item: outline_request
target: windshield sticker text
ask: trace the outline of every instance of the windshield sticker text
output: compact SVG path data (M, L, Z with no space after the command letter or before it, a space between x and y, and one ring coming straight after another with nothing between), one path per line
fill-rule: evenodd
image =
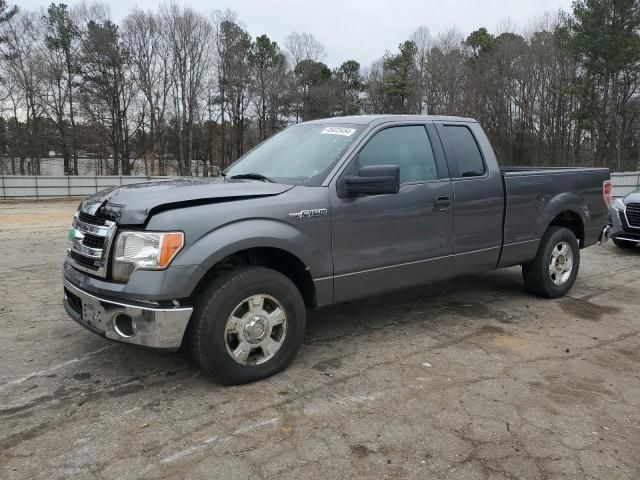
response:
M352 128L334 127L326 127L325 129L321 131L321 134L328 134L346 136L350 136L357 130Z

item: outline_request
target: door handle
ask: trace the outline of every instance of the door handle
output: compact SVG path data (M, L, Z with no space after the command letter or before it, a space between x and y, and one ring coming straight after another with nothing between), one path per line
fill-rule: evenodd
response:
M434 204L437 206L450 206L450 200L448 196L436 196L438 197L434 197Z
M445 211L449 209L451 204L450 200L448 196L438 196L433 198L434 204L434 205L438 210L439 211Z

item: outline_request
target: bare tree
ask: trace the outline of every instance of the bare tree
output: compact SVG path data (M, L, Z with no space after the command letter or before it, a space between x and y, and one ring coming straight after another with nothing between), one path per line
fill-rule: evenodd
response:
M174 3L163 8L163 13L166 38L171 48L173 71L172 94L174 113L178 121L179 160L182 175L192 175L193 137L193 127L202 99L203 90L206 84L206 76L210 68L212 59L211 50L212 26L208 19L190 8L180 7Z
M18 11L17 5L9 6L6 0L0 0L0 24L5 23L10 20L14 16L15 16ZM4 37L0 37L0 44L5 40Z
M280 109L283 105L287 87L287 67L286 58L277 43L270 40L266 35L262 35L252 44L249 56L249 63L251 70L253 100L258 130L258 140L262 141L272 134L276 128Z
M226 121L226 113L228 109L228 87L230 73L229 70L229 58L231 54L229 50L229 40L226 38L227 30L224 25L235 24L237 20L237 16L234 11L228 10L222 11L214 11L213 15L214 35L214 55L216 71L216 81L217 97L213 103L217 104L219 108L220 132L220 155L219 166L222 168L226 167L230 161L231 155L227 148Z
M108 3L98 0L82 0L72 9L72 13L78 24L85 26L91 22L98 23L104 23L111 20L110 8Z
M428 70L429 58L429 54L433 44L433 40L429 29L425 26L421 26L412 34L410 39L416 46L415 65L420 90L419 109L420 113L429 113L427 100L428 96L427 90L429 69Z
M232 127L232 133L231 154L232 158L238 158L243 154L244 146L245 116L250 103L250 72L249 60L251 44L251 37L239 24L229 21L224 21L219 25L222 32L221 38L224 43L224 56L222 60L226 74L224 88L227 93L227 102L221 105L226 105Z
M245 132L247 128L247 113L252 101L252 94L255 93L256 78L252 78L252 74L260 73L262 86L266 88L268 63L279 60L273 58L269 59L266 51L273 46L264 43L259 51L252 47L251 37L237 19L237 15L230 10L214 12L214 51L215 55L217 96L215 102L219 108L220 116L220 166L224 167L243 154L245 147ZM231 128L227 131L227 121ZM258 67L258 63L262 63L262 67ZM263 58L258 61L258 55Z
M326 56L325 46L312 34L308 32L298 33L300 32L294 32L285 37L285 47L290 57L292 67L295 68L296 65L302 61L309 60L316 62L321 62Z
M380 113L385 111L385 97L383 77L383 65L384 59L380 58L372 63L370 67L364 69L363 74L364 81L366 86L364 104L363 109L365 113L370 114Z
M123 26L123 36L132 60L133 78L144 99L143 107L141 111L142 117L148 111L149 141L143 144L145 167L145 173L149 176L149 161L153 173L165 174L164 154L163 149L163 131L169 93L173 79L173 67L171 50L163 33L163 18L153 13L140 10L135 10L124 19ZM158 171L156 173L156 162L160 158ZM144 121L142 125L144 136L146 125Z
M3 83L13 110L13 115L16 120L16 135L15 142L20 160L20 173L24 175L28 169L31 174L40 174L41 143L40 128L44 110L42 99L44 84L40 65L42 61L41 53L42 45L42 40L38 17L32 12L20 12L4 22L3 31L4 43L0 45L0 50L4 63L4 74L0 78ZM20 128L18 120L24 116L24 128ZM30 158L30 163L25 165L26 158Z
M427 71L428 95L427 104L430 112L436 114L464 114L464 107L462 106L463 84L465 77L465 57L462 48L462 35L457 31L453 29L437 36L429 55Z
M129 68L130 54L123 43L117 26L108 20L104 23L89 22L83 40L82 74L83 80L83 105L85 112L92 120L104 129L113 153L113 173L117 175L120 171L125 175L129 175L132 168L130 150L130 141L137 128L131 128L129 108L136 94L135 85L131 77Z
M78 174L78 151L77 132L75 120L75 95L77 79L79 68L78 62L80 41L80 30L75 20L64 4L51 4L43 18L45 30L45 44L47 48L44 73L49 83L47 102L50 113L57 126L60 135L64 161L64 174ZM67 134L67 119L70 126L70 135ZM70 159L74 160L71 167Z

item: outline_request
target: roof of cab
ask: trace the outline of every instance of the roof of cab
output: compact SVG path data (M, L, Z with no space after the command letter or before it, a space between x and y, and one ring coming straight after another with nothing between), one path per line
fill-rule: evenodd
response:
M335 117L313 120L301 123L310 125L315 124L351 124L364 125L377 124L391 122L420 121L432 121L455 122L478 123L475 119L462 117L450 116L422 115L358 115L356 116L351 116Z

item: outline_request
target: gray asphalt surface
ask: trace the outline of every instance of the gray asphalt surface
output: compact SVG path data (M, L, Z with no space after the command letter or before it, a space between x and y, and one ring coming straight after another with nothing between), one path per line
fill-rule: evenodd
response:
M625 252L610 244L584 250L579 278L569 296L552 302L526 294L517 267L312 312L304 346L294 364L284 373L258 383L237 387L218 387L183 354L161 354L112 343L91 334L67 318L63 309L60 273L68 228L78 201L0 203L0 479L53 478L345 478L640 479L640 249Z

